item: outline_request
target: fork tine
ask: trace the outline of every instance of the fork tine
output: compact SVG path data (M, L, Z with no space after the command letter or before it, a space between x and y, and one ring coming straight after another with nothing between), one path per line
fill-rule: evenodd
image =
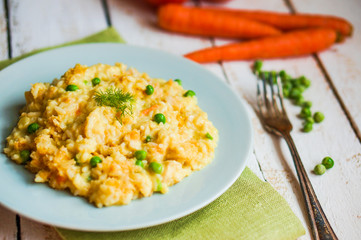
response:
M263 84L263 96L267 111L268 110L270 110L271 103L268 97L267 92L267 82L268 82L266 77L264 73L262 73L261 76L261 80Z
M261 92L261 81L259 76L257 76L257 103L259 110L259 112L262 118L263 118L263 110L265 106L265 104L263 100L263 96Z
M278 95L278 99L279 99L282 111L282 113L286 115L287 117L287 114L284 106L283 99L283 94L281 81L279 76L277 76L277 85Z
M277 99L279 99L278 95L279 91L278 84L276 88L277 91L274 90L276 84L274 84L274 80L272 75L270 74L268 81L270 86L272 99L272 105L274 109L275 114L280 114L279 103L278 105ZM277 74L275 77L277 81Z

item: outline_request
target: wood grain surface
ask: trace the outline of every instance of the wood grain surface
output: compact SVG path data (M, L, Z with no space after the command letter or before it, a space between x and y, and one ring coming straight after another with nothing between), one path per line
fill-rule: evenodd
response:
M338 0L254 0L250 1L234 0L224 4L209 4L198 1L189 1L187 5L201 5L224 6L231 8L260 9L284 12L297 12L331 14L346 18L352 22L355 30L353 36L323 52L312 56L264 61L264 70L285 70L294 77L304 75L312 81L312 86L304 93L304 97L313 102L312 111L322 111L326 117L324 122L314 125L314 130L309 133L301 133L302 122L297 118L300 108L286 101L286 107L294 127L292 134L311 181L325 212L339 239L356 240L361 237L361 146L360 142L361 116L361 99L358 94L361 90L361 83L359 79L361 75L361 19L359 13L361 1L357 0L342 1ZM111 23L129 44L160 49L180 56L196 49L228 43L236 40L217 39L189 36L167 32L157 27L156 9L140 0L52 0L4 0L0 6L0 59L17 56L39 48L46 47L78 39L102 30ZM256 80L251 70L252 61L235 61L213 64L203 64L206 68L228 83L245 101L251 115L255 138L253 153L247 164L260 178L269 182L286 200L307 229L308 223L301 194L291 156L285 142L281 139L269 134L263 129L255 111L256 101ZM18 239L60 239L53 228L16 215L0 206L0 238L9 240ZM323 176L315 176L311 170L326 156L331 156L335 161L335 166ZM311 239L310 231L307 232L300 240ZM9 15L9 30L6 20Z

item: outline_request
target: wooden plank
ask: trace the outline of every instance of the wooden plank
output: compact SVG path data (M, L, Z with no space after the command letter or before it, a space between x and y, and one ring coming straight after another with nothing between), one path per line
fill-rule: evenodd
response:
M211 46L211 41L207 38L202 38L167 32L157 27L156 23L157 21L155 8L140 1L114 0L109 0L108 3L110 7L110 15L112 23L123 37L129 44L144 46L161 49L161 50L180 55L190 51L197 49ZM263 175L260 171L259 167L254 155L252 155L249 161L248 165L259 177L263 179ZM218 76L224 81L226 80L222 70L218 64L214 64L216 65L210 70ZM188 3L188 5L192 5L192 3Z
M62 240L62 239L52 226L46 225L30 220L26 218L21 218L21 233L22 231L21 239L24 240L47 239L52 240Z
M0 3L0 60L3 60L8 58L8 54L7 31L7 24L6 17L5 6L3 2L1 5Z
M5 240L11 240L16 239L17 233L16 219L16 215L12 212L8 210L1 206L0 207L0 239Z
M39 48L46 47L63 43L81 38L105 29L107 26L101 2L101 0L81 0L77 1L67 0L58 1L38 0L25 1L13 0L9 2L11 15L11 25L13 53L14 57L31 51Z
M59 1L37 0L27 1L13 0L8 2L10 10L13 56L17 56L35 49L46 47L59 44L78 39L105 29L107 25L102 5L101 0L80 0L76 1L68 0ZM56 231L51 227L23 218L21 218L21 239L58 239ZM9 217L7 221L12 220Z
M350 21L353 25L355 30L351 38L347 38L344 43L334 45L331 50L318 54L329 75L345 106L356 126L356 130L361 139L360 129L361 131L361 98L358 96L361 89L361 81L359 81L359 77L361 74L361 55L359 54L361 51L361 34L360 30L361 24L360 12L361 6L361 1L357 0L340 1L336 0L329 1L325 0L314 1L310 0L293 0L291 1L297 12L316 13L332 15L342 17Z
M357 188L356 183L360 181L361 169L354 166L359 164L361 147L348 121L338 103L329 88L328 83L312 57L305 57L282 60L265 61L265 69L272 70L286 69L290 74L297 76L304 74L311 79L313 84L310 90L305 93L305 97L314 103L313 110L320 110L326 114L326 120L321 125L315 125L315 131L307 134L300 132L301 122L296 116L300 109L287 102L286 106L294 126L293 136L307 171L322 205L329 219L340 239L356 239L360 234L361 225L359 220L360 210L359 200L361 195ZM265 177L286 200L306 227L308 222L297 178L289 151L284 141L270 135L264 131L254 112L252 119L255 133L255 153L263 171ZM250 104L256 108L256 80L251 71L252 61L236 61L223 63L224 70L231 84ZM251 5L244 1L231 1L226 6L231 8L260 9L284 12L290 11L283 1L270 1L254 0ZM323 157L328 155L332 156L336 161L335 167L322 177L317 176L311 173L313 167L321 161ZM216 45L221 45L232 41L216 39ZM309 231L301 239L311 239ZM213 68L215 64L205 64L209 68ZM331 4L324 2L322 6ZM336 138L330 136L338 136Z
M9 240L15 239L17 234L16 218L16 214L6 209L0 205L0 239ZM8 58L8 50L7 35L7 31L6 12L4 3L2 1L2 4L0 4L0 60L4 60Z

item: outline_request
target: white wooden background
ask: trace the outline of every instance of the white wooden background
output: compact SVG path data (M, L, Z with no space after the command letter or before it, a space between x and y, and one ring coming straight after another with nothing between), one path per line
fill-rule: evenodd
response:
M355 27L354 35L342 44L335 45L325 52L312 56L268 61L264 62L264 69L275 70L284 69L292 75L305 75L312 80L312 87L305 92L305 97L314 103L313 110L321 110L326 116L324 123L314 126L313 132L305 134L300 131L301 121L294 116L300 111L298 107L287 104L287 108L295 129L292 134L312 183L325 212L339 239L354 240L361 239L361 99L359 95L361 88L361 19L360 14L361 0L234 0L218 6L226 6L231 8L260 9L287 12L297 12L331 14L347 18ZM104 29L112 24L129 44L138 45L161 49L180 55L204 47L223 44L230 41L216 39L193 37L165 32L156 26L155 9L139 0L2 0L0 6L0 59L18 56L38 48L54 45L81 38ZM253 154L249 160L248 165L260 178L269 182L287 201L306 228L308 224L301 193L289 151L284 141L265 132L254 112L256 87L254 77L250 69L251 61L236 61L219 64L209 64L203 65L232 86L246 101L251 112L255 138ZM30 240L37 239L60 239L53 228L16 215L0 206L0 239L15 239ZM335 161L334 168L321 177L311 173L313 167L327 155L332 156ZM308 229L307 234L298 239L311 239ZM208 5L198 1L190 1L189 5L197 4Z

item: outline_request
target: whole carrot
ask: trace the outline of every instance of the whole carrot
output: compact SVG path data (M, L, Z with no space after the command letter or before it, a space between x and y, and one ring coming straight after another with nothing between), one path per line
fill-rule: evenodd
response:
M219 8L204 8L205 10L212 11L215 13L243 17L252 20L256 21L273 26L281 30L292 30L308 28L317 27L331 28L336 30L343 35L348 36L352 35L353 27L351 23L346 20L342 18L333 16L316 14L291 14L257 10L257 11L235 9Z
M222 60L245 60L256 59L277 58L309 54L323 50L329 47L336 42L338 36L335 30L319 28L320 29L314 29L300 30L283 34L281 35L260 39L225 45L224 46L208 48L190 53L186 54L185 57L200 63L210 62L214 62Z
M174 4L169 4L160 7L158 11L158 22L159 26L167 30L176 32L206 36L208 36L242 38L254 38L281 34L281 32L277 29L268 25L251 20L236 16L228 15L223 13L219 14L215 12L195 7L186 7Z

